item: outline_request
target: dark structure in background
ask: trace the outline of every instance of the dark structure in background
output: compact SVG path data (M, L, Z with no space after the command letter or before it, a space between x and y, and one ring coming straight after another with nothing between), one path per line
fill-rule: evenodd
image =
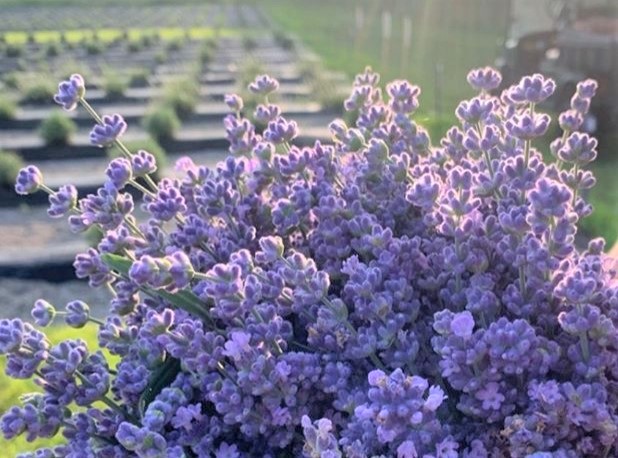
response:
M559 89L557 96L552 98L553 108L558 111L567 108L577 82L586 78L595 78L599 83L599 90L593 104L591 117L585 121L587 130L600 133L615 130L618 125L618 0L509 0L509 28L502 57L497 61L508 85L526 74L540 72L555 79Z

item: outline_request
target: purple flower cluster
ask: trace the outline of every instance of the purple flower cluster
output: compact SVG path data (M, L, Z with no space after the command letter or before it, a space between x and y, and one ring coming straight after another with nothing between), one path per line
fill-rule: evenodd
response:
M596 157L597 142L579 129L597 85L589 80L578 85L570 110L559 116L564 133L551 147L557 162L547 163L532 141L546 134L551 119L536 108L555 91L555 82L535 74L496 95L502 76L490 67L471 71L467 81L479 94L456 107L459 122L437 144L413 119L421 89L402 80L387 84L384 98L377 74L368 69L357 77L345 107L351 121L336 120L329 125L334 140L302 148L293 144L299 128L266 99L278 86L277 80L260 75L249 89L263 100L254 113L259 129L242 115L243 100L236 96L225 97L231 113L224 121L232 156L212 170L183 160L179 167L185 178L153 181L154 158L143 150L112 161L100 192L77 201L72 186L50 193L51 216L67 214L73 231L95 226L104 233L99 246L75 258L76 275L115 292L105 319L92 318L85 302L71 301L62 312L40 299L32 309L33 320L42 327L61 315L70 326L99 325L99 345L120 359L112 371L100 352L92 352L78 339L52 346L41 332L20 320L0 320L0 354L8 356L7 373L16 378L34 377L43 390L5 413L1 422L3 436L49 437L62 430L66 444L39 456L168 457L399 457L403 458L592 457L618 456L618 282L603 253L603 241L593 239L583 251L574 245L578 221L592 212L584 196L595 180L586 168ZM97 144L117 141L125 126L111 118L96 130ZM140 222L133 216L133 199L120 188L133 185L142 191L146 218ZM36 169L26 169L18 180L19 191L45 189Z

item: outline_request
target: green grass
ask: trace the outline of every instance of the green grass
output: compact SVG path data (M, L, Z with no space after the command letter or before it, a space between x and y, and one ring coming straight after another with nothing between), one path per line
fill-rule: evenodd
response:
M433 0L429 2L418 0L391 0L387 2L372 0L313 0L309 8L304 0L265 0L260 3L282 30L295 34L310 48L322 57L327 67L344 72L350 77L362 71L366 65L370 65L382 75L382 83L399 78L408 79L422 88L421 111L452 114L458 100L473 94L467 86L465 77L470 68L493 63L499 52L498 44L504 36L504 21L485 21L478 16L479 8L493 5L487 0L469 0L458 2L447 0ZM392 32L390 40L382 40L382 22L381 15L383 10L390 10L392 19ZM403 17L409 17L412 22L412 36L410 48L405 48L403 41ZM357 5L362 8L366 26L360 31L356 32L355 19Z
M24 394L32 392L41 392L41 388L36 385L32 380L17 380L7 377L4 372L6 361L5 357L0 357L0 415L13 405L19 404L19 397ZM66 326L56 325L44 330L53 345L65 339L74 339L81 338L88 344L88 348L92 350L98 348L97 339L97 327L91 324L81 329L74 329ZM33 442L27 442L23 436L7 441L0 436L0 448L2 457L13 457L22 452L32 451L38 448L63 443L63 438L59 435L50 439L40 439Z
M226 28L217 29L213 27L195 27L187 29L176 27L170 27L166 28L138 28L128 30L128 39L138 39L142 37L157 34L165 41L170 41L185 37L188 31L189 37L193 39L208 39L217 36L234 36L239 33L237 30ZM91 39L93 35L93 30L89 29L73 29L62 32L58 30L41 30L33 32L35 42L44 44L59 41L63 32L68 43L79 43L85 40ZM104 43L109 43L123 36L124 30L118 29L102 28L96 30L97 39ZM22 44L27 42L30 32L20 31L8 31L3 33L8 44Z

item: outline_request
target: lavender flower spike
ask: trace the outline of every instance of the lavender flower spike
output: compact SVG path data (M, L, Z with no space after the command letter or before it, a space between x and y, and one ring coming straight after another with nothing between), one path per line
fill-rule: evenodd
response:
M56 311L53 305L46 301L42 299L38 299L34 304L31 314L33 318L35 323L39 326L44 327L49 325L53 320L56 314Z
M58 85L58 93L54 95L54 101L60 105L62 105L65 110L70 111L74 110L80 99L84 97L85 93L85 84L82 76L78 74L72 74L69 80L63 81Z
M250 91L256 94L266 96L271 93L275 91L279 88L279 82L275 79L267 75L258 75L252 83L250 83L248 87Z
M224 99L225 104L234 112L240 112L243 108L243 100L239 95L235 94L225 94Z
M108 115L102 117L102 124L95 125L90 134L90 140L93 145L101 147L106 147L111 145L126 131L127 125L122 116L118 114Z
M43 179L42 174L38 168L32 164L19 171L16 179L15 190L17 194L24 195L32 194L40 189Z
M69 302L66 306L66 311L65 320L68 325L74 328L80 328L84 326L88 322L90 315L90 310L88 305L84 302L79 300Z
M489 92L498 88L502 81L502 76L498 71L490 67L486 67L484 68L478 68L469 72L467 76L467 81L474 90Z
M59 218L64 216L73 209L75 208L78 196L77 189L72 185L63 185L54 193L49 195L49 201L50 205L47 212L50 217L55 218Z

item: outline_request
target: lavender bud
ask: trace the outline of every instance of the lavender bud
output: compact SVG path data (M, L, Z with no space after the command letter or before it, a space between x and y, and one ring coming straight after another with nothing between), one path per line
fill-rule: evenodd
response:
M571 132L579 130L582 125L584 121L582 114L576 110L571 109L564 112L559 115L559 125L562 130Z
M275 148L273 144L269 142L260 142L253 148L253 153L260 159L267 162L271 161L275 153Z
M81 328L85 326L89 319L90 314L90 310L88 305L85 302L78 300L67 303L66 308L65 322L70 326L74 328Z
M61 82L58 86L58 93L54 95L54 101L60 105L62 105L65 110L70 111L74 110L79 100L83 98L85 94L85 84L82 76L78 74L73 74L68 80Z
M90 133L90 140L93 145L101 147L106 147L111 145L126 131L127 125L122 116L118 114L106 115L102 117L102 124L95 125Z
M156 160L154 156L150 153L144 150L140 150L131 157L131 165L133 173L136 177L144 176L148 174L154 173L157 169Z
M580 165L585 165L593 161L597 155L596 146L597 148L597 140L584 133L573 132L567 139L564 145L557 151L558 158L565 162Z
M553 94L556 86L554 80L546 78L540 74L535 74L533 75L523 77L517 85L512 87L509 92L509 96L511 100L517 103L528 103L537 104L545 100Z
M248 87L250 91L258 95L266 96L271 93L275 91L279 88L279 82L275 79L267 75L258 75L252 83L250 83Z
M281 117L280 117L275 120L270 122L263 135L265 140L269 141L275 144L290 142L292 140L298 135L298 129L296 121L288 121Z
M42 327L48 326L53 320L56 314L56 311L53 305L46 301L42 299L38 299L34 304L31 315L34 320L35 324Z
M256 254L256 258L261 262L273 262L277 260L282 258L284 251L284 246L283 241L280 237L276 236L269 236L260 238L259 243L260 247L262 251L257 253Z
M72 185L63 185L54 193L49 195L49 201L50 205L47 211L48 215L53 218L59 218L64 216L76 207L77 199L77 189Z
M594 97L598 88L598 84L596 80L590 79L585 80L578 83L576 91L579 96L583 98L590 99Z
M472 315L469 311L463 311L465 312L458 313L454 315L450 325L451 332L455 335L464 339L469 338L472 334L473 329L475 324Z
M231 111L236 112L240 112L243 108L243 101L241 97L239 95L235 94L225 94L224 99L225 104L229 107Z
M267 105L260 104L256 108L254 115L255 121L260 124L265 125L274 120L280 116L280 108L276 105L271 104Z
M506 122L506 127L510 134L522 140L531 140L543 136L547 131L550 121L549 115L536 113L531 115L527 113L522 115L516 115L511 119Z
M18 319L2 319L0 322L0 355L4 355L12 353L16 351L21 347L24 336L24 324L22 320Z
M123 188L128 181L132 179L132 174L131 163L128 159L124 158L116 158L109 163L105 173L115 188L119 190Z
M39 169L35 165L30 165L20 170L16 178L15 191L21 195L27 195L38 191L43 182L43 176Z
M165 258L172 264L169 270L170 277L171 276L176 287L180 289L185 288L193 278L195 272L188 256L183 251L178 251L170 255Z
M471 87L476 90L479 91L491 92L499 87L502 81L502 76L498 71L490 67L486 67L482 68L478 68L470 71L467 76L467 80Z

